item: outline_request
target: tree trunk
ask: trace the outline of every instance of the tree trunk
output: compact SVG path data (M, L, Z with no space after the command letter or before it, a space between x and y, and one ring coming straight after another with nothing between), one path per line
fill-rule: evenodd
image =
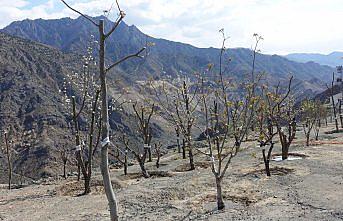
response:
M186 147L185 143L185 139L183 139L182 152L183 159L186 159L186 148L185 145Z
M64 179L67 179L66 170L66 165L67 161L63 161L63 175Z
M342 103L342 101L343 100L339 99L339 114L340 120L341 128L343 128L343 120L342 109L342 105L341 107Z
M194 160L193 157L193 153L192 148L189 148L189 156L190 166L190 170L195 170Z
M177 139L177 145L178 153L181 153L180 141L178 137Z
M267 156L265 154L265 149L262 149L263 158L265 166L265 171L267 176L271 176L270 171L269 162L270 162L268 158L267 160Z
M339 131L338 120L336 116L335 118L335 126L337 133Z
M127 153L125 153L124 160L124 175L127 175L127 170L128 164L127 157Z
M188 140L187 145L189 157L190 166L190 170L195 170L194 160L193 153L192 145L190 141L191 140Z
M157 159L156 163L156 167L159 168L159 159Z
M152 162L152 157L151 148L152 147L148 148L148 162Z
M289 144L286 143L282 145L282 160L286 160L288 157L289 148Z
M216 177L216 181L217 195L217 206L218 210L222 210L226 207L225 206L223 199L222 192L221 179L218 177Z
M160 154L158 154L157 157L156 163L156 167L159 168L160 164L159 165L160 159Z
M325 125L327 128L328 125L327 116L325 119Z
M87 194L91 192L90 185L92 174L92 162L93 154L92 156L93 150L93 138L95 119L95 114L98 106L97 105L100 92L100 90L97 90L96 93L91 116L91 122L89 134L89 140L88 159L86 163L85 162L85 166L87 169L85 179L85 194Z
M143 177L145 178L149 178L150 176L146 170L144 162L144 160L139 160L138 159L139 163L142 173Z
M333 88L331 88L331 95L332 105L334 116L336 131L339 131L338 122L336 111L336 108L333 95Z
M77 168L78 166L77 171L77 181L81 181L80 180L81 171L79 163L77 161Z
M271 176L270 169L270 165L271 155L274 145L274 141L273 143L271 140L270 145L268 152L268 154L266 157L265 153L265 149L262 149L263 159L264 159L265 167L266 174L267 176Z
M101 87L101 98L102 102L101 106L102 126L102 131L101 137L103 141L109 137L109 126L108 107L107 88L105 66L105 42L104 25L104 21L102 18L99 22L99 42L100 40L99 49L99 67ZM103 179L104 187L107 199L109 204L111 221L118 221L118 211L117 200L114 193L111 181L108 165L108 144L106 144L101 147L101 162L100 166Z
M85 187L84 192L85 195L90 193L91 191L90 187L90 183L91 177L87 175L85 178L84 185L84 189Z
M8 171L8 187L9 191L11 189L12 173L12 169L11 156L9 144L8 139L7 133L5 131L4 136L5 136L6 150L7 155Z
M310 135L308 132L306 135L306 146L309 146L310 136Z

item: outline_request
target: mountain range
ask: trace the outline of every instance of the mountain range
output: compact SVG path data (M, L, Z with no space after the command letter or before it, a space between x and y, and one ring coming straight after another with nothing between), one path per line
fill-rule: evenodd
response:
M129 53L135 52L142 47L146 45L146 42L152 42L156 45L149 49L149 56L145 61L143 65L139 65L139 69L132 67L137 67L137 60L124 63L121 67L125 72L130 73L130 78L159 75L168 74L166 75L174 76L179 73L193 74L202 70L210 63L214 63L216 68L218 66L220 49L212 48L199 48L186 44L170 41L163 39L157 39L142 33L135 25L129 26L123 22L119 26L117 31L107 40L107 57L111 60L117 59ZM84 53L87 47L88 41L91 35L97 36L97 29L88 21L81 17L74 19L67 18L52 20L42 20L44 19L18 21L12 23L0 31L16 36L28 39L55 47L64 52ZM310 90L317 91L325 89L321 81L325 81L327 75L331 73L333 69L327 66L323 66L315 63L309 63L305 64L291 61L281 56L258 54L256 61L256 71L269 74L270 80L276 82L281 79L286 79L291 73L298 81L312 81ZM243 75L247 73L251 70L252 62L252 51L244 48L237 48L233 49L229 49L225 59L231 59L227 70L229 74L236 75ZM107 19L105 29L109 29L113 23ZM106 19L104 16L94 18L93 20Z
M343 65L343 52L332 52L332 53L325 55L326 54L306 53L295 53L289 54L285 56L287 59L292 60L298 62L306 63L309 62L314 62L323 65L327 65L333 67Z
M66 128L70 115L63 105L60 91L67 73L80 70L82 66L82 56L86 51L91 35L97 36L97 30L84 18L80 17L76 19L67 18L50 20L41 19L18 21L12 23L0 31L0 131L12 124L13 129L20 132L15 146L14 171L18 174L20 170L25 176L35 179L44 176L48 176L58 173L61 164L58 157L58 149L66 143L72 146L72 140L67 140L63 138L68 133ZM140 86L137 81L151 77L174 77L182 75L190 77L196 72L204 70L209 63L213 63L215 68L218 68L220 49L212 48L198 48L190 45L167 40L154 38L143 33L135 26L129 26L122 22L114 34L107 40L107 62L113 61L130 53L135 52L149 42L153 42L154 46L148 49L145 60L134 59L124 63L109 74L110 96L116 96L123 87L130 88L129 99L138 99L140 92ZM325 84L334 69L328 66L320 65L314 62L302 63L291 61L281 56L258 54L256 60L256 71L265 72L268 80L272 83L287 80L291 73L295 78L293 89L304 96L312 96L325 89ZM252 51L244 48L228 49L224 60L229 62L226 74L240 79L252 69ZM135 132L135 119L130 111L125 110L111 115L110 124L113 130L124 131L135 140L139 140ZM153 130L157 138L162 138L166 139L172 136L171 130L165 127L166 123L164 119L155 120ZM4 165L4 155L0 153L0 166ZM106 20L107 31L113 23ZM19 137L25 137L25 143L21 142ZM102 16L93 19L106 19ZM117 83L120 78L121 84Z

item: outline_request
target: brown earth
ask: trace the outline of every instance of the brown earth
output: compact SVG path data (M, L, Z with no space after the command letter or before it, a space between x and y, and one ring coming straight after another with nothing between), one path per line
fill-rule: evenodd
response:
M342 133L322 134L320 141L309 147L304 146L303 136L299 130L297 142L291 148L292 154L306 156L300 160L276 162L271 162L272 174L270 178L265 176L260 150L256 148L250 148L241 152L233 161L225 177L223 185L224 199L227 208L222 211L216 211L214 178L210 170L208 160L199 153L196 157L197 167L195 171L187 171L187 160L183 160L181 154L170 152L162 158L160 168L156 169L154 162L148 164L148 168L152 173L152 177L148 179L142 178L137 165L129 166L129 176L124 176L122 169L112 169L113 184L119 200L120 220L319 220L343 220L343 158ZM66 180L51 180L9 191L4 184L0 190L0 220L26 221L67 220L109 220L109 213L98 169L96 170L91 195L81 196L83 183L78 183L75 177L71 177ZM278 153L281 148L277 145L274 153ZM329 131L331 126L322 130Z

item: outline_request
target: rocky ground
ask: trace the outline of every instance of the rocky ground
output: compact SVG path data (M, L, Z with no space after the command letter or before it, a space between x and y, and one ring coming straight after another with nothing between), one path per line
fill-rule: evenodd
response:
M264 168L260 150L252 145L248 149L241 152L233 161L224 179L223 188L226 207L224 211L216 211L214 178L209 167L209 161L199 153L196 157L197 167L195 171L186 171L188 160L183 160L179 153L171 152L163 157L160 168L156 169L154 162L147 165L153 176L147 180L141 177L137 165L129 166L129 176L124 176L122 169L111 169L113 182L119 201L120 220L321 220L343 220L343 133L323 134L324 131L332 130L331 126L322 130L319 142L313 141L311 147L304 147L304 142L300 131L297 139L291 147L291 152L304 157L293 161L271 162L272 176L269 178L264 175ZM92 185L92 194L85 196L78 195L82 192L82 183L78 183L75 177L70 177L66 180L49 180L9 191L4 184L0 187L0 220L26 221L51 220L109 220L109 213L101 182L101 176L97 170ZM273 152L277 154L280 150L278 144Z

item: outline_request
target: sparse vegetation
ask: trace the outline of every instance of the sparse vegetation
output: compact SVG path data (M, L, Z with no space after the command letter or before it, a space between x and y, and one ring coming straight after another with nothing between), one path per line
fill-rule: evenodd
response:
M217 193L217 206L218 210L224 209L225 205L223 200L222 185L222 181L229 166L232 160L238 153L241 147L243 141L253 121L254 111L257 104L255 97L255 92L256 86L254 68L258 42L262 39L259 35L254 35L256 38L256 46L253 52L253 68L251 74L250 83L243 84L243 91L240 97L236 99L232 98L229 102L228 95L229 84L224 81L223 62L224 54L226 50L225 43L227 39L222 28L220 31L223 36L222 46L220 54L219 71L217 78L218 85L216 85L213 94L206 93L207 89L204 86L204 82L202 79L202 94L201 98L206 121L205 134L207 140L208 152L203 153L211 159L211 169L215 178ZM212 70L213 66L212 64L208 66L208 71ZM230 139L233 137L233 144Z
M221 219L225 220L276 219L338 220L343 219L341 193L342 183L340 177L342 156L340 147L343 143L342 132L339 128L338 115L343 128L342 99L337 99L338 81L333 72L331 84L323 94L315 96L314 91L322 89L320 79L314 78L313 71L318 70L318 76L331 69L307 63L297 65L275 55L267 57L258 49L263 38L257 34L253 34L254 44L251 50L242 49L242 57L233 56L227 47L228 37L223 29L219 30L222 39L220 48L195 50L192 46L152 38L139 32L135 26L126 26L123 22L126 15L116 0L110 9L104 11L104 16L93 18L81 12L70 3L60 0L65 6L80 16L78 23L61 22L63 27L71 32L68 26L79 27L83 37L67 39L71 42L69 48L62 44L52 45L57 48L66 47L70 53L63 53L54 48L10 36L0 33L0 53L7 52L0 62L0 122L1 136L0 169L6 172L0 174L1 194L0 205L5 208L0 213L0 220L17 220L34 212L40 215L39 219L126 220L176 220ZM53 38L68 41L46 27L40 23L36 36L41 37L41 28ZM271 65L268 72L262 67L276 57L281 65ZM114 8L117 13L115 21L111 23L108 18ZM304 72L285 74L296 69L289 67L296 67ZM106 194L107 203L97 195ZM27 171L42 168L39 172ZM85 44L86 54L82 55ZM29 54L30 49L37 54ZM17 64L12 68L10 62ZM32 75L27 76L25 69ZM330 117L335 120L328 123ZM5 130L6 125L13 125Z
M282 160L288 159L289 148L295 137L296 133L296 115L297 111L294 105L294 100L291 96L290 98L292 79L293 81L293 75L289 80L287 90L285 94L282 94L280 87L280 83L276 86L274 91L270 91L266 92L266 98L267 102L266 103L268 107L268 116L270 120L271 118L272 123L276 128L282 148Z
M320 104L319 104L314 101L306 100L304 101L303 102L301 108L302 113L301 114L303 123L303 127L304 133L306 137L306 146L309 146L310 138L311 133L313 128L316 127L316 134L316 138L318 137L319 129L319 122L320 116L319 118L320 111L319 113ZM316 122L318 125L316 126Z

